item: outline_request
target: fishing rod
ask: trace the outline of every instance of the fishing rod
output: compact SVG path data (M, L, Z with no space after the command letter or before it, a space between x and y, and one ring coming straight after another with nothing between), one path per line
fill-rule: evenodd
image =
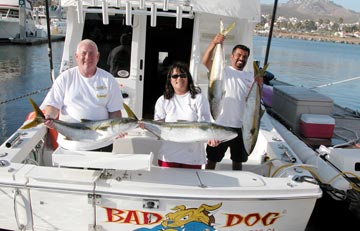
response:
M278 0L274 0L274 5L273 10L271 23L270 27L270 31L269 32L267 45L265 58L264 62L264 66L268 63L268 59L271 43L272 36L274 24L276 16L276 12L277 8Z
M329 83L320 85L310 88L311 89L319 88L333 85L346 82L354 80L360 79L360 75L359 77L356 77L343 80Z
M50 22L49 9L48 0L45 0L45 7L47 27L47 31L48 45L48 54L50 65L50 73L51 81L54 82L55 80L53 64L52 55L51 35L50 26Z

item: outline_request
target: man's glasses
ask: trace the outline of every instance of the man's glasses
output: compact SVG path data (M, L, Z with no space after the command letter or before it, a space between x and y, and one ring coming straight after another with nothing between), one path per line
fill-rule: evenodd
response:
M187 78L187 75L184 73L180 73L182 74L177 74L171 75L171 78L176 79L179 77L182 78Z

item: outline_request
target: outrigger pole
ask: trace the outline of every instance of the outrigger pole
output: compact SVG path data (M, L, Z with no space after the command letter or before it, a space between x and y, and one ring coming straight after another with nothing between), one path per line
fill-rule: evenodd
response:
M263 67L264 66L268 63L269 50L270 50L272 35L274 23L276 18L276 13L278 0L274 0L274 5L273 10L271 23L270 27L270 31L269 32L267 45L265 58L264 63Z
M55 80L53 64L52 56L52 52L51 37L50 22L49 9L48 0L45 0L46 16L47 28L48 46L48 54L50 65L50 73L51 81L54 82Z

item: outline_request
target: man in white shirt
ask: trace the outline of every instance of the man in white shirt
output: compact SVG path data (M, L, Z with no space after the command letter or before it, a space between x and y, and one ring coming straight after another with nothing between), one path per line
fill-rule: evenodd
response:
M51 89L45 98L41 107L45 112L46 119L59 117L59 119L68 122L79 122L83 119L90 120L100 120L117 117L120 118L122 117L121 109L123 108L123 100L119 85L113 76L108 72L96 66L99 60L99 54L97 46L92 40L84 39L78 45L75 55L76 61L78 66L69 69L60 74L54 83ZM65 149L78 150L112 151L112 139L103 141L83 142L66 140L60 133L57 139L58 144ZM47 120L44 124L50 128L54 128L52 120Z
M243 70L247 63L248 58L250 54L250 49L243 45L236 45L233 49L230 57L231 65L224 68L223 79L222 79L225 92L221 112L214 122L220 125L234 128L238 134L237 138L221 143L215 147L208 145L206 149L207 155L207 159L206 169L215 169L216 163L221 161L223 158L227 149L230 148L231 157L233 170L242 170L242 162L246 162L248 158L248 154L245 149L241 132L242 122L245 106L245 99L255 79L260 84L264 83L262 77L257 77L254 79L254 73L243 71ZM210 71L212 66L212 54L217 44L223 43L225 36L220 34L217 34L206 49L202 59L202 62Z

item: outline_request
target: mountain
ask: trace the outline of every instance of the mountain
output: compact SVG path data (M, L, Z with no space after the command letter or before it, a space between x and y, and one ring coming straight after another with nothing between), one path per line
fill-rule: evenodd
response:
M279 4L277 10L276 15L277 17L282 16L288 18L295 17L301 20L309 19L314 21L318 21L320 19L326 20L327 19L334 22L339 22L339 19L342 18L344 23L354 23L360 21L360 13L350 10L346 9L330 0L289 0L288 2ZM273 5L265 4L261 4L261 14L267 14L271 15L273 10Z

